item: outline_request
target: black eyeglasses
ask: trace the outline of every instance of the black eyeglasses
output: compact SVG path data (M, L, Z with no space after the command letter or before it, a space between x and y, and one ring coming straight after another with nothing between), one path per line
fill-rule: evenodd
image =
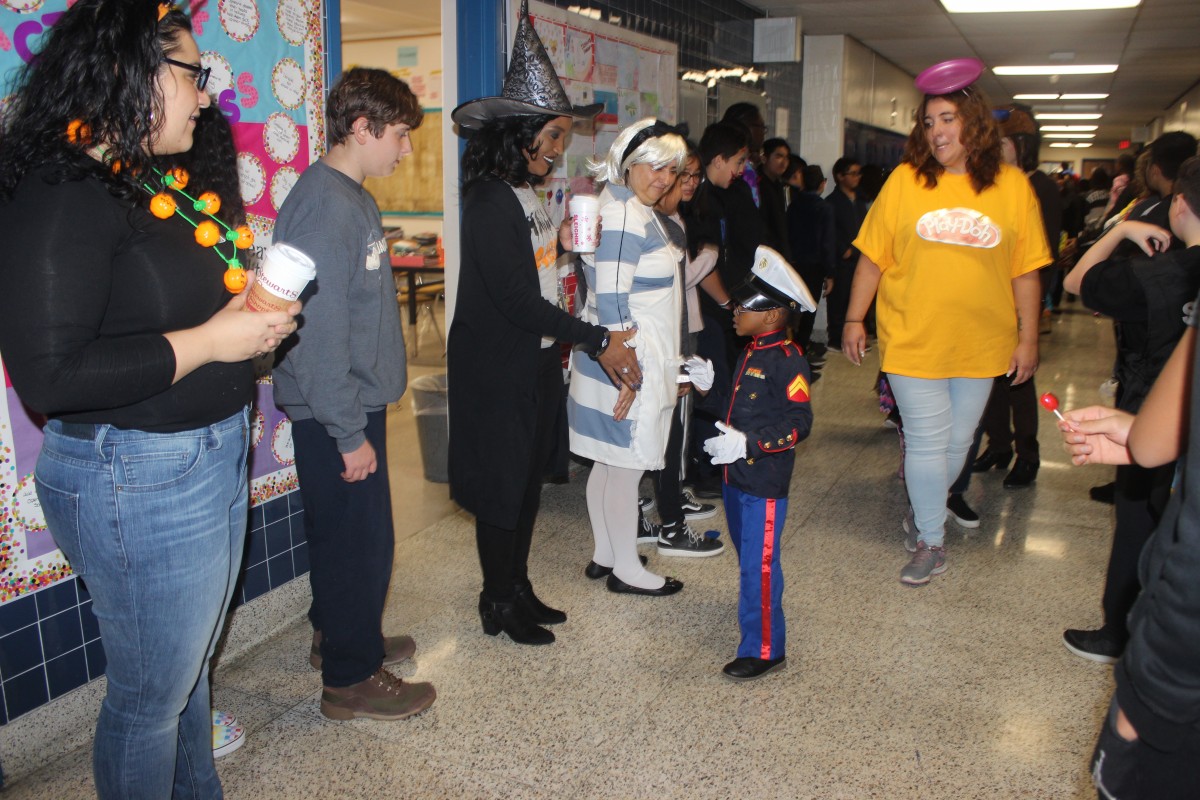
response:
M189 71L195 74L195 84L197 89L203 91L205 88L211 74L211 68L204 68L169 58L163 57L163 62Z

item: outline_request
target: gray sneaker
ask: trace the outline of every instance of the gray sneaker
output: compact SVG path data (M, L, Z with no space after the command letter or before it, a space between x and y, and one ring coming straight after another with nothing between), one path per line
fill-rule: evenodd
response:
M914 553L917 551L919 534L915 524L915 519L913 510L910 505L902 522L903 529L906 535L904 541L904 546L907 552Z
M638 521L637 538L637 544L644 544L658 542L662 526L651 522L639 509Z
M945 572L946 566L945 551L944 547L930 547L922 541L917 544L916 550L911 560L901 571L900 580L904 585L919 586L929 583L932 576Z
M681 524L663 525L657 541L659 555L668 556L695 557L699 558L720 555L725 547L719 539L711 539L703 535L696 534L686 521Z
M687 520L700 520L709 518L717 514L716 504L702 502L695 497L689 490L685 489L681 495L682 500L681 507Z

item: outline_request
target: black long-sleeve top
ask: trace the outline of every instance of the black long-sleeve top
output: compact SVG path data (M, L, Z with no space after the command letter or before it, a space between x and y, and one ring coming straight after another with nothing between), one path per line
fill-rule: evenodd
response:
M119 428L163 432L189 430L225 419L250 402L255 381L251 362L205 364L172 385L177 361L164 333L199 326L225 305L231 296L223 286L224 261L194 240L194 229L178 215L162 221L132 204L114 197L96 176L51 185L40 171L32 171L19 183L11 199L0 204L0 239L6 243L0 254L0 347L12 384L24 403L34 410L65 421L110 424Z

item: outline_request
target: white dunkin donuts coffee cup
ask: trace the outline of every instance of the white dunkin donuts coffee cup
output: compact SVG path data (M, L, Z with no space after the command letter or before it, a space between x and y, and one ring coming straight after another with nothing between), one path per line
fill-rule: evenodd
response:
M315 263L305 253L288 244L276 243L267 248L257 268L256 279L247 298L246 308L253 311L272 311L285 310L296 301L310 281L316 277Z
M598 242L599 202L597 196L584 194L572 194L569 203L571 218L572 242L572 250L577 253L590 253L595 252Z

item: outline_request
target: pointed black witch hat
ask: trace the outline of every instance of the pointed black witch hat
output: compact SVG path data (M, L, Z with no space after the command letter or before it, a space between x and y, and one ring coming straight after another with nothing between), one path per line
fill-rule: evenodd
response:
M522 0L517 31L501 96L481 98L461 104L451 114L452 120L465 130L477 129L495 118L513 115L551 115L587 119L596 116L604 105L599 103L583 106L572 105L545 49L530 21L527 0Z

